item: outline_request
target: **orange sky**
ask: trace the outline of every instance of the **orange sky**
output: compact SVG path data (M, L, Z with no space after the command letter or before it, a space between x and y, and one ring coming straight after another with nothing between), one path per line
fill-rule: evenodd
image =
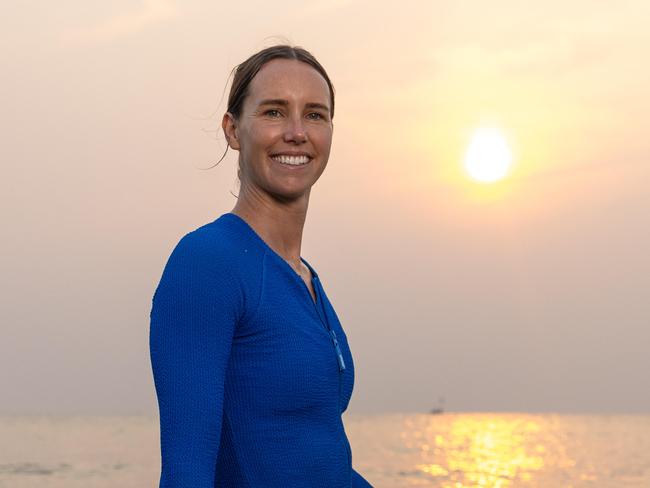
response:
M237 191L234 153L208 172L225 148L218 126L227 95L220 99L231 68L258 49L284 39L309 49L325 65L337 91L334 141L328 168L312 193L302 253L317 268L349 338L357 373L350 411L427 410L442 394L452 410L650 411L648 368L650 269L648 234L650 157L648 130L650 67L649 3L642 1L550 1L535 4L515 1L297 2L116 1L102 6L74 0L35 8L27 3L11 6L0 21L5 40L0 47L3 75L1 132L3 219L6 228L1 251L4 337L0 346L4 367L0 379L4 411L156 412L147 346L150 299L169 252L182 235L232 209ZM489 187L466 179L460 165L471 132L482 124L497 125L509 136L516 158L511 177Z

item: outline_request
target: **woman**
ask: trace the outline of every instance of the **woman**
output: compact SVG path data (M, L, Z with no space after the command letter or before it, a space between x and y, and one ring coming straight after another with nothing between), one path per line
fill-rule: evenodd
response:
M308 51L280 44L256 53L237 67L222 124L229 147L239 152L240 195L233 210L185 235L171 253L153 297L150 330L151 361L159 405L162 464L160 488L268 487L371 487L352 467L351 452L341 417L347 406L353 389L354 367L346 336L314 268L301 255L301 242L311 189L326 168L333 135L334 91L326 71Z

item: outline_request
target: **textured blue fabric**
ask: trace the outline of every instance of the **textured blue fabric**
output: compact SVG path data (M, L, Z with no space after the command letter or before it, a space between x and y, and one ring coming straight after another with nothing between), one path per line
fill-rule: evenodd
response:
M352 468L352 455L341 416L348 406L354 384L354 366L346 336L316 272L307 261L301 258L312 274L312 282L318 298L314 301L304 281L283 258L270 248L252 228L236 214L227 213L182 237L171 253L153 297L150 319L150 351L154 381L159 405L162 466L160 488L273 488L350 488L372 487L369 483Z

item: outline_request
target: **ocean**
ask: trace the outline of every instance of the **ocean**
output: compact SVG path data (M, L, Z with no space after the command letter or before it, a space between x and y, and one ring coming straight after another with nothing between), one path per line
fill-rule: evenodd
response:
M345 427L352 447L354 468L377 488L433 487L446 488L504 487L566 488L598 487L603 488L650 487L650 415L581 415L513 413L373 414L344 414ZM83 417L48 416L0 416L0 488L157 488L160 468L158 418L145 416Z

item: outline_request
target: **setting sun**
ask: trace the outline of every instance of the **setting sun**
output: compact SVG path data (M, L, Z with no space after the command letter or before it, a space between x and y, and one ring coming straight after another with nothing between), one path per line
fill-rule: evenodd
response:
M494 128L488 128L484 127L476 130L473 135L465 155L464 164L465 169L472 179L485 183L491 183L502 179L507 175L512 163L512 153L504 135L501 130Z

